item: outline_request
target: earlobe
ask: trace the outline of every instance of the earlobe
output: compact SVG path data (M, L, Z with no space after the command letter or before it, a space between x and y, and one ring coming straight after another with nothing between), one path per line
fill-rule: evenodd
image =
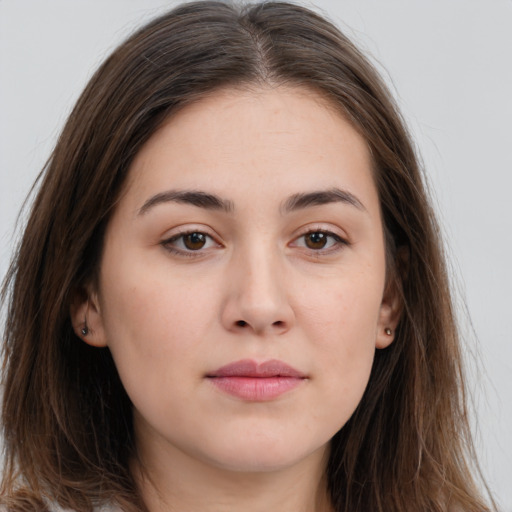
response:
M387 348L394 340L397 327L402 313L403 305L402 295L395 276L387 286L383 298L380 309L376 337L376 348L380 349Z
M376 348L381 349L386 348L394 341L396 329L399 321L401 311L400 307L396 308L388 303L382 303L377 327L376 340Z
M403 311L404 303L402 283L407 279L409 263L409 250L405 245L397 249L392 269L388 275L387 282L383 296L380 310L376 336L376 348L380 349L387 348L395 339L397 327Z
M376 339L376 348L381 349L386 348L394 341L396 328L398 324L399 317L392 308L387 304L382 304L377 328Z
M76 290L73 300L70 305L70 313L71 321L75 334L86 343L95 347L106 347L107 343L103 323L98 297L96 293L86 289Z

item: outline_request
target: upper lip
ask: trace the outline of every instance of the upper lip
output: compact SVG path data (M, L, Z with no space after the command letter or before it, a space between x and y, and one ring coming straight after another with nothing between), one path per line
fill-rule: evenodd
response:
M305 378L305 374L285 363L279 360L274 359L265 361L260 363L250 359L244 359L227 364L208 374L207 377L248 377L259 378L282 377Z

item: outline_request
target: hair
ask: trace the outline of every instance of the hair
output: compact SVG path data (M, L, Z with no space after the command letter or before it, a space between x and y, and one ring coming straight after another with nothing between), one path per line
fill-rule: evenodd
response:
M116 49L93 76L71 114L49 160L39 177L39 186L26 227L4 283L3 298L7 306L4 340L4 379L3 423L5 459L1 502L11 511L46 511L49 501L82 512L104 502L115 502L126 512L146 510L129 468L135 450L131 403L123 388L108 348L94 348L82 342L74 333L69 315L70 303L84 286L97 278L105 229L123 190L132 160L147 140L177 110L221 88L288 85L308 88L326 97L365 139L373 158L373 169L384 221L389 275L402 297L403 311L393 344L376 352L367 390L352 417L332 439L327 478L332 503L336 512L433 512L462 510L469 512L491 510L481 497L473 475L478 473L468 423L461 353L439 230L425 190L424 180L412 143L394 101L374 68L353 43L327 20L306 8L282 2L241 5L207 1L182 5L144 26Z

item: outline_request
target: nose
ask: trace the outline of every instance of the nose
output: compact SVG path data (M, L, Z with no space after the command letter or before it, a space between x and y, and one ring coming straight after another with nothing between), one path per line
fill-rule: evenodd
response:
M291 328L295 321L294 312L289 300L289 287L287 287L283 269L278 256L259 251L259 253L241 254L236 261L232 261L229 270L227 293L222 312L222 322L225 328L231 332L244 333L251 333L259 335L278 335L283 334Z

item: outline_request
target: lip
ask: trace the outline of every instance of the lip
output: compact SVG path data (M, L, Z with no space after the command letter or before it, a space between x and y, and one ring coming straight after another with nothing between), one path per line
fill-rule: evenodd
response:
M267 401L272 400L288 392L302 384L308 378L305 374L285 363L274 359L259 363L253 360L245 359L228 364L206 375L207 379L218 389L228 394L247 401Z

